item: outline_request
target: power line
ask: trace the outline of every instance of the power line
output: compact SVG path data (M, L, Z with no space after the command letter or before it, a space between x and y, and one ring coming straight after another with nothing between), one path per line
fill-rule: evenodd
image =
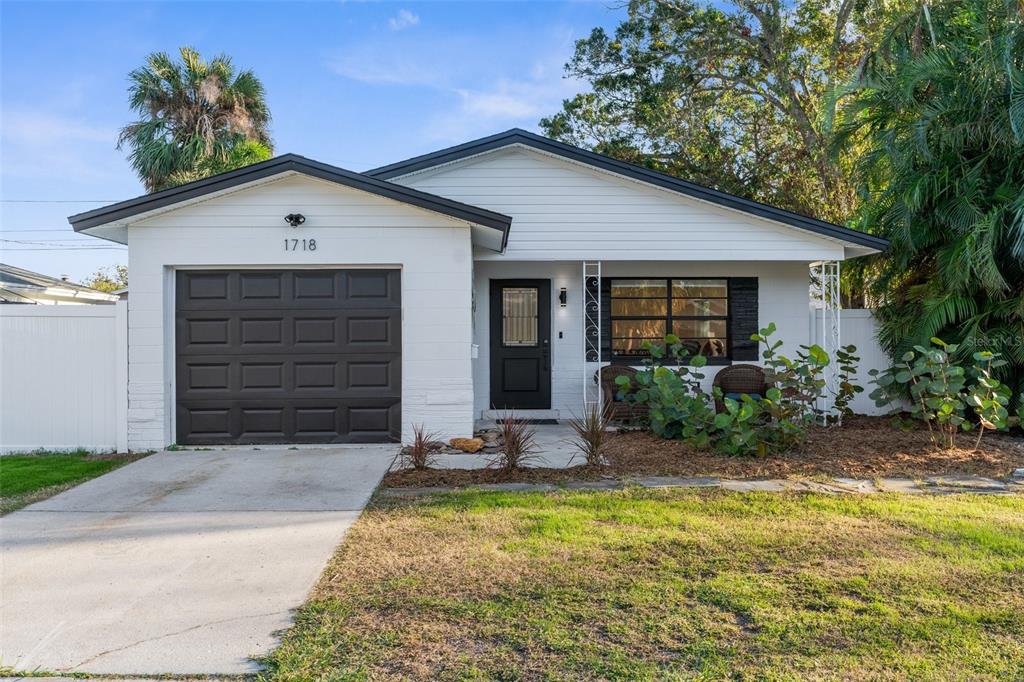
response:
M110 250L127 251L127 247L99 246L95 247L44 247L14 248L4 249L8 253L13 253L31 251L63 251L68 252L77 251L100 250Z
M117 203L124 200L112 200L108 199L100 200L89 200L85 199L65 200L43 199L2 199L0 202L5 203L58 203L62 204L67 203Z
M17 239L19 240L11 239L6 239L0 238L0 242L20 244L46 244L47 242L52 243L63 243L71 245L89 245L89 242L78 242L66 239L43 239L33 240Z

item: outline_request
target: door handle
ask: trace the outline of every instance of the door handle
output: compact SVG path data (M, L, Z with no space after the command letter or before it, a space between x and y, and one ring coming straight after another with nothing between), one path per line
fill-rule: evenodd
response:
M542 342L542 354L544 367L542 368L546 371L549 371L549 340L545 338Z

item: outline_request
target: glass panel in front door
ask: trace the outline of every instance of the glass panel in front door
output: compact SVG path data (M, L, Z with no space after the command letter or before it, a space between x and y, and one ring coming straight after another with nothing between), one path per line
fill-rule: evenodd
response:
M507 347L536 347L538 343L538 290L533 287L509 287L502 289L502 344Z

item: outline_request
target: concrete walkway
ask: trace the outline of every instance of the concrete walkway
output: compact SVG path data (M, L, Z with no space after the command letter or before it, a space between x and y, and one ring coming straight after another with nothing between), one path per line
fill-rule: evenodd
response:
M300 605L394 458L396 446L351 446L294 450L262 448L161 452L0 519L0 663L17 669L128 675L246 673L259 668L250 657L266 655L276 644L274 633L290 626L292 610Z
M804 492L834 494L864 494L887 493L922 494L957 494L964 493L1005 495L1014 494L1024 495L1024 469L1019 469L1009 481L976 476L963 475L931 476L920 480L905 478L863 479L842 478L822 479L724 479L716 477L688 477L654 476L625 479L613 479L570 481L562 485L526 483L501 483L473 485L469 488L487 491L530 492L549 492L559 490L614 490L634 486L645 488L705 488L720 489L736 492ZM411 497L464 490L468 487L398 487L382 489L379 494L390 497Z

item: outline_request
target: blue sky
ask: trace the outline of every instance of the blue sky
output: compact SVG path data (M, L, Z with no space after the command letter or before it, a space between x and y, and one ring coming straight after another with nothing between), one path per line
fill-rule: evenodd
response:
M192 45L206 57L224 51L240 66L253 69L267 88L276 153L293 152L358 171L517 126L536 130L538 119L559 109L561 101L584 87L562 76L574 42L596 26L614 27L625 13L616 2L279 2L275 3L175 2L111 3L4 2L0 2L0 192L2 196L0 261L45 273L81 279L102 266L127 262L126 250L96 239L72 234L67 215L143 193L142 188L116 145L117 130L133 118L126 104L126 75L151 52Z

